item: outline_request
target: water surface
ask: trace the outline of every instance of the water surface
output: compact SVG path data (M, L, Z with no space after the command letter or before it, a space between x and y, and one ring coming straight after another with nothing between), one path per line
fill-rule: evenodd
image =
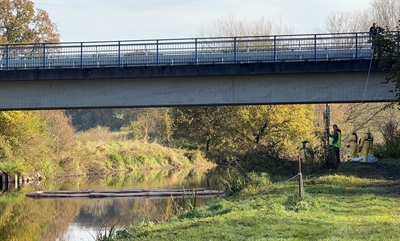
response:
M169 198L157 199L147 198L89 199L85 198L75 199L56 198L52 199L35 199L24 196L28 192L43 190L122 190L142 188L149 189L182 188L206 188L216 190L222 190L221 177L227 175L227 171L219 168L209 169L204 169L157 171L124 175L120 174L106 177L89 177L71 178L54 181L47 181L40 183L32 183L19 188L11 188L0 195L0 240L60 240L94 240L99 233L109 233L111 228L119 229L144 222L163 222L171 216L193 207L195 205L204 205L211 202L214 198L199 198L197 203L190 199L173 199Z

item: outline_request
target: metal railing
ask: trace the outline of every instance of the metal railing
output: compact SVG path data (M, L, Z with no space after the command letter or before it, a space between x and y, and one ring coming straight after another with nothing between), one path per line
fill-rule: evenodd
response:
M281 62L312 61L329 61L349 59L369 59L373 53L370 40L369 33L362 32L358 33L316 34L264 36L229 37L209 38L196 38L149 40L115 41L89 42L14 44L0 45L0 70L23 69L31 69L78 68L140 66L185 65L212 64Z

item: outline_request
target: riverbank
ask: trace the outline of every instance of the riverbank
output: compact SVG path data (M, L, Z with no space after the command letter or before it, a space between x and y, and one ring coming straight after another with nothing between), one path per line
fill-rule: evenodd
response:
M113 240L400 240L400 165L398 160L390 159L382 159L375 163L342 163L338 169L303 177L305 193L302 199L298 195L298 187L296 179L273 183L269 180L267 175L262 176L252 175L252 179L247 179L246 184L241 190L230 197L217 199L210 205L190 210L161 223L152 222L130 227L115 234L112 230L97 240L105 240L111 236Z
M17 160L10 158L0 163L0 172L3 171L8 178L7 182L13 182L23 183L48 179L53 179L69 177L103 175L109 175L113 173L142 172L161 169L166 170L177 170L204 167L214 167L217 165L207 160L201 151L166 147L155 142L149 143L141 141L128 139L125 132L114 133L103 127L97 127L85 132L76 133L76 139L73 146L65 152L57 154L61 157L55 158L53 154L49 154L38 159L29 160L35 163L35 168L28 167Z

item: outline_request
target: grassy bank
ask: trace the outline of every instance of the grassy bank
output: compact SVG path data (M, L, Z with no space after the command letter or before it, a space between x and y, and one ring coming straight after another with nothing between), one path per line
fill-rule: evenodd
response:
M149 143L141 141L129 139L126 132L111 132L108 128L98 127L85 132L71 133L67 141L59 142L57 138L53 140L46 140L52 144L42 145L30 144L29 148L41 154L36 155L33 151L20 157L11 155L4 159L1 152L3 150L0 142L0 171L4 171L12 176L16 174L32 179L48 179L63 178L70 176L102 175L106 174L138 171L142 172L155 169L163 169L167 170L174 169L178 170L202 166L215 166L215 164L208 162L202 152L198 150L189 150L177 148L169 148L153 142ZM47 146L52 145L58 146L53 150ZM29 152L24 148L22 153ZM42 143L36 139L35 142Z
M297 196L298 190L297 179L275 183L270 182L267 175L262 176L252 175L250 179L245 180L247 184L240 191L229 197L217 200L211 205L194 209L171 218L165 223L144 223L139 226L133 226L116 233L110 231L106 237L98 240L269 240L400 240L400 165L397 160L389 159L382 159L375 163L370 164L360 163L342 163L339 169L304 177L305 193L302 199Z

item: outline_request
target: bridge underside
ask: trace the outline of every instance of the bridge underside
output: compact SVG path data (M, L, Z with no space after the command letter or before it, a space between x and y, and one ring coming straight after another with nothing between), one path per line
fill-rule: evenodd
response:
M380 102L393 101L396 96L388 91L394 88L394 83L382 84L387 73L380 71L372 71L368 74L368 65L366 71L362 69L353 72L332 70L310 71L304 71L300 68L296 71L280 71L265 70L236 74L222 73L218 75L194 74L182 76L172 74L149 77L147 73L145 77L136 76L121 76L117 77L104 75L90 78L63 78L60 74L57 79L49 73L42 78L20 77L18 81L2 77L0 83L0 110L92 108L117 108L209 105L241 105L264 104L293 104L318 103Z

